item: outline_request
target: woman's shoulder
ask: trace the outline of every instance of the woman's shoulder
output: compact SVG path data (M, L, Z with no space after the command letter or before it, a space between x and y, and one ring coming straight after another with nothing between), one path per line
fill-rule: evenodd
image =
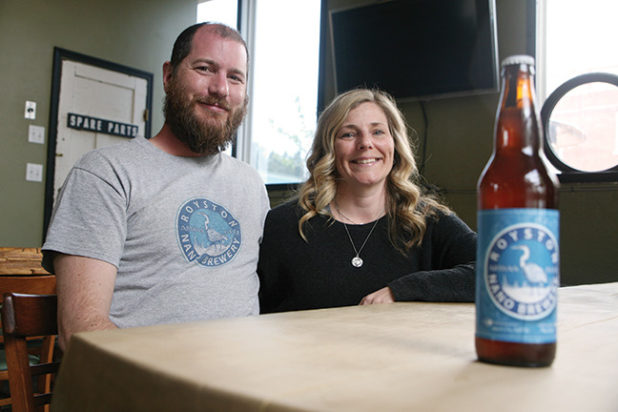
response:
M296 200L289 200L272 208L267 215L264 228L264 239L278 239L277 242L280 242L283 238L287 239L292 234L296 234L298 222L303 213Z
M294 198L278 205L271 209L268 214L266 224L271 225L283 224L292 222L296 225L299 221L307 212L299 203L298 198ZM319 215L315 215L306 223L328 222L328 217L320 214Z
M450 232L452 233L459 232L474 232L453 210L444 210L436 209L432 217L427 222L429 227L433 227L434 230Z
M302 216L303 212L302 208L300 207L296 198L286 201L276 206L269 211L268 216L269 219L279 221L279 220L298 219Z

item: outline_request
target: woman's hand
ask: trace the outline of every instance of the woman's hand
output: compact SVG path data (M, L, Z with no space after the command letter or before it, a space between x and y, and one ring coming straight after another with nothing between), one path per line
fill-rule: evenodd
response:
M391 303L395 302L392 292L389 287L385 287L364 297L359 304L362 305L376 304L387 303Z

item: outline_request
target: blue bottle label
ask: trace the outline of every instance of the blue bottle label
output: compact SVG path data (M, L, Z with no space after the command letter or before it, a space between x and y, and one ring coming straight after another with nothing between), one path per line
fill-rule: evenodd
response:
M476 282L476 336L487 339L523 343L550 343L556 341L556 321L557 291L559 283L559 211L550 209L495 209L478 211L478 236Z

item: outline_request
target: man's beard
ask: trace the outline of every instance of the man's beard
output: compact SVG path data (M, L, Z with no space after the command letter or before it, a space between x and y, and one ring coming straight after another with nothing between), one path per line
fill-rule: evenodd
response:
M223 99L212 96L201 97L194 101L188 100L184 97L182 88L175 81L169 88L165 97L164 106L165 121L170 127L175 136L189 147L192 152L204 155L210 155L225 150L228 144L234 140L235 133L246 113L248 101L247 97L241 107L233 108ZM210 115L206 114L209 118L200 119L194 112L194 106L201 104L215 104L227 110L228 115L225 122L215 124L218 116L214 113Z

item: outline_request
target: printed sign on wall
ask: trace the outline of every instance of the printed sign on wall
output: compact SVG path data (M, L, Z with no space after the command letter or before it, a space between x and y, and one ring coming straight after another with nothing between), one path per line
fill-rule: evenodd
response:
M89 116L72 113L68 113L67 123L67 127L80 130L90 131L124 137L133 138L137 136L138 130L138 126L109 120L101 119Z

